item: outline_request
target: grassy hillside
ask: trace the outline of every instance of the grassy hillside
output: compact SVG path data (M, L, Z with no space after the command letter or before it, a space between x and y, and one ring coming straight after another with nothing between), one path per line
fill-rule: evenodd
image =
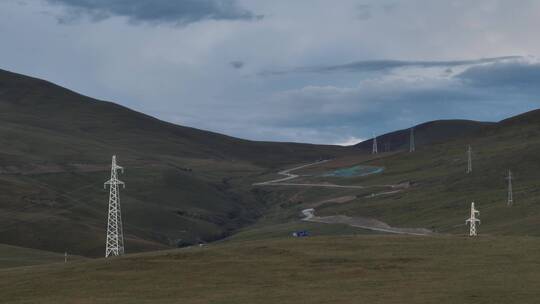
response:
M89 98L44 81L0 70L0 242L34 248L62 252L66 249L77 254L96 256L103 255L108 195L102 184L108 179L111 155L116 154L120 164L126 168L126 173L120 178L128 184L121 194L128 252L167 248L219 239L256 220L269 204L250 190L251 178L280 166L350 153L351 149L341 147L286 143L253 142L186 127L170 124L112 103Z
M476 239L457 237L420 237L358 236L354 237L322 237L302 239L277 239L269 241L238 242L172 251L134 255L112 260L97 260L55 265L37 266L29 268L0 270L0 287L2 291L2 301L9 303L71 303L75 300L79 303L231 303L239 304L288 303L434 303L536 303L540 294L535 284L539 280L540 266L535 255L540 249L540 241L535 238L483 237Z
M37 158L63 163L76 162L100 161L114 152L128 153L134 157L148 157L152 154L162 157L205 158L247 161L266 166L272 166L334 155L348 149L332 146L286 143L254 142L164 122L113 103L92 99L45 81L0 70L0 116L5 134L2 143L5 148L4 154L16 154L22 162Z
M419 227L428 228L440 233L464 234L467 230L464 222L468 215L471 201L475 201L482 220L480 231L485 234L512 235L530 235L539 236L540 214L540 191L538 187L540 179L540 112L534 111L499 123L485 126L471 133L443 142L420 147L413 153L402 151L374 155L339 158L333 161L298 171L303 176L296 181L304 183L330 183L344 185L361 185L374 187L363 189L342 189L299 187L273 187L271 191L279 191L284 203L272 209L259 224L264 225L281 224L288 221L298 221L300 209L315 207L319 216L343 215L378 219L396 227ZM385 168L382 173L363 177L332 177L324 175L332 170L351 167L357 165L367 165ZM507 190L506 173L510 168L514 175L514 206L506 206ZM469 143L473 148L473 173L466 174L466 148ZM383 186L396 184L410 183L410 188L392 188ZM417 138L422 141L422 133L418 132ZM342 197L352 197L343 202ZM383 194L396 189L395 193Z
M107 192L101 184L108 179L110 155L116 154L127 173L120 178L128 184L121 194L128 252L161 249L217 240L239 231L249 239L286 234L296 227L305 227L298 215L301 209L315 207L318 215L343 215L378 219L396 227L423 227L442 233L463 233L469 203L474 200L481 212L481 233L512 235L539 235L537 228L540 221L537 182L540 178L540 113L532 112L494 124L455 120L431 122L415 127L416 153L407 153L408 129L379 136L379 150L384 151L385 144L390 142L390 151L373 156L366 152L372 147L369 141L352 148L283 143L253 142L167 123L108 102L91 99L44 81L0 71L0 229L0 242L60 252L67 249L76 254L100 256L103 252ZM300 182L376 186L368 189L344 189L297 187L252 187L252 183L276 178L276 171L330 157L333 161L301 170ZM350 168L358 164L385 168L382 173L365 177L341 177L323 176L333 170ZM505 205L506 194L505 173L511 168L516 176L514 187L516 204L510 208ZM472 144L474 153L473 174L465 174L467 144ZM353 233L350 229L322 228L321 234ZM409 183L411 187L387 194L391 188L378 186L400 184Z
M49 252L45 251L0 244L0 268L7 268L45 264L58 263L63 263L65 258L64 254ZM68 255L68 262L77 261L81 261L82 257L76 256Z
M534 255L540 248L540 189L540 111L531 112L493 124L464 121L439 121L416 126L417 151L408 154L408 129L379 137L380 150L391 141L389 151L371 156L369 141L352 148L281 143L252 142L169 124L119 106L81 96L46 82L5 72L0 72L0 243L99 257L103 252L107 192L102 183L108 179L110 155L116 154L127 172L120 177L128 186L121 192L127 253L162 249L220 240L207 246L129 255L115 259L76 260L67 264L56 263L63 255L8 246L0 246L0 267L24 267L0 269L1 300L10 303L94 303L356 303L360 300L371 303L536 303L539 295L534 286L540 269ZM429 237L392 236L340 224L311 223L299 220L301 210L314 207L317 215L381 220L394 227L427 228L437 233ZM323 159L333 159L294 172L299 177L286 182L304 185L252 185L277 178L279 171ZM478 239L464 238L470 202L475 200L482 222ZM514 172L514 206L506 206L506 176L508 168ZM466 146L473 147L473 173L466 174ZM354 175L359 165L380 169L367 176ZM308 230L313 237L294 239L289 236L294 230ZM357 188L335 188L335 184Z
M445 142L463 137L468 137L472 135L477 134L496 125L495 123L487 122L481 122L466 120L459 120L439 120L424 123L413 127L414 131L416 147L422 147ZM411 129L405 129L392 132L378 136L378 148L379 152L389 152L403 150L409 150ZM373 145L373 139L356 144L355 147L365 152L371 152Z

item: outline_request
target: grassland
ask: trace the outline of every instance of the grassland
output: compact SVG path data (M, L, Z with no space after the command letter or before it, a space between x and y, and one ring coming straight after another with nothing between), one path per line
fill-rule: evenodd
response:
M1 301L8 303L399 303L536 303L540 294L534 287L538 281L540 238L540 112L534 112L496 124L446 121L417 127L418 150L412 154L399 149L371 156L365 152L366 142L354 148L245 141L213 133L168 124L118 106L84 97L42 81L0 72L0 243L92 256L102 256L107 192L101 187L108 174L108 161L114 152L127 169L123 179L128 187L121 195L128 254L219 240L207 246L136 254L114 259L74 260L64 266L61 254L0 245L0 279ZM298 215L304 208L315 208L317 216L342 215L379 219L395 227L428 228L440 234L429 237L388 236L346 226L301 222ZM333 160L294 172L301 175L295 182L367 186L363 190L297 186L251 186L255 183L275 179L278 171L332 156ZM362 177L324 176L329 172L358 165L385 167L384 172ZM470 201L475 201L482 220L479 239L464 238ZM514 206L506 206L506 170L514 171ZM399 139L399 148L406 146L406 131L379 137L380 145ZM465 174L467 144L473 145L473 173ZM298 239L289 238L293 230L309 230L314 237ZM400 192L380 194L393 188ZM391 188L400 183L411 187Z
M60 263L64 263L64 254L61 254L50 252L7 245L0 244L0 268L10 268L14 267L38 265L43 264ZM68 261L79 261L84 258L77 256L68 255Z
M273 191L280 192L282 203L270 210L262 220L268 225L282 224L284 219L293 220L302 209L316 207L316 213L321 216L338 214L374 218L396 227L427 228L443 234L461 234L466 232L464 221L468 214L471 201L475 202L481 213L482 224L480 228L482 233L496 235L527 235L540 236L538 226L540 222L540 187L540 126L537 112L525 114L526 119L517 118L452 141L421 147L415 153L402 152L381 153L375 156L361 155L344 157L319 165L306 168L294 173L302 176L294 182L305 183L328 183L344 185L364 185L367 189L334 189L311 187L272 187ZM333 177L324 175L337 169L351 167L357 165L366 165L384 167L384 172L363 177ZM507 188L505 177L510 168L514 174L514 206L506 206ZM473 148L473 173L466 174L466 148L469 143ZM395 189L383 186L405 183L411 184L409 188L399 189L399 192L376 196L371 195ZM339 201L344 197L351 197L355 199Z
M540 179L540 133L538 112L498 124L479 123L468 121L443 121L424 124L415 128L418 150L410 154L397 149L407 146L407 129L378 137L381 150L390 144L391 152L372 156L364 151L369 142L351 148L285 143L251 142L218 134L169 124L111 103L92 99L37 79L0 71L0 242L62 253L67 248L78 255L99 256L103 250L107 193L101 183L108 178L108 163L111 155L116 153L127 170L122 179L129 185L122 195L128 250L132 252L160 249L221 239L249 226L257 227L297 223L299 210L316 206L319 215L338 214L376 218L398 227L424 227L443 233L462 233L468 206L473 199L482 213L482 233L510 235L539 235L537 225L540 221L540 205L536 203L539 194L536 181ZM279 170L330 157L335 159L323 165L302 170L300 181L356 185L387 185L410 181L412 187L390 195L368 196L386 191L385 187L362 189L270 188L252 187L251 183L273 179ZM325 173L356 165L384 166L384 173L363 177L320 177ZM515 172L515 207L505 207L505 173L509 168ZM474 154L473 174L465 175L465 146L472 143ZM356 197L345 202L331 201L344 196Z
M540 240L533 237L482 237L475 239L460 237L425 237L356 236L352 237L317 237L302 239L275 239L260 241L234 242L155 253L138 254L110 260L97 260L0 270L1 301L8 303L231 303L237 304L288 303L477 303L536 303L540 293L537 288L540 270L538 259Z
M250 188L251 180L276 168L299 162L312 161L325 156L337 156L351 150L343 147L287 143L254 142L168 123L109 102L92 99L44 81L0 70L0 243L60 252L67 250L84 256L102 256L105 235L107 194L102 183L108 179L111 155L116 154L120 164L127 169L121 178L128 186L121 194L128 253L153 250L211 241L225 237L257 220L271 202L263 200Z

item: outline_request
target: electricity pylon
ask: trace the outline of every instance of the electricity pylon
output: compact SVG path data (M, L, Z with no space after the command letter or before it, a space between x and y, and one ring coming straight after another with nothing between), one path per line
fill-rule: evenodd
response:
M466 220L466 224L469 223L470 225L470 231L469 236L477 236L477 234L476 223L480 223L480 220L476 218L477 213L479 216L480 212L479 211L475 209L474 202L472 202L471 205L470 218Z
M414 132L414 128L411 128L410 131L410 141L409 139L410 143L409 152L414 152L415 150L415 141Z
M374 135L373 139L373 143L372 154L378 154L378 150L377 137Z
M466 174L472 173L472 150L471 145L468 145L467 153L468 163Z
M119 185L123 185L125 189L125 184L117 178L119 169L123 174L123 168L116 164L116 157L115 154L112 158L111 173L111 178L104 185L105 189L108 184L110 187L108 214L108 219L106 241L105 257L124 255L124 245L122 221L121 214L119 190Z
M508 182L508 191L507 206L512 206L513 204L513 189L512 180L513 178L511 170L510 171L509 169L507 178Z

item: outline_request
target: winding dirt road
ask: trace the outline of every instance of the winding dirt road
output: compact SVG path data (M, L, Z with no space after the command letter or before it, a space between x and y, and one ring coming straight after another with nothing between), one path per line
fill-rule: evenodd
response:
M278 172L279 176L280 175L286 176L285 177L264 182L254 183L253 186L289 186L312 187L339 188L352 189L364 189L376 187L385 187L396 188L400 185L377 185L371 186L349 185L340 185L328 183L292 183L287 181L289 181L297 178L301 175L291 173L294 171L299 170L304 168L321 164L331 160L324 160L313 163L307 164Z
M314 215L314 209L306 209L302 212L305 217L301 220L305 221L329 224L345 224L354 227L373 231L396 234L400 234L422 236L433 235L433 232L424 228L403 228L393 227L381 221L372 218L356 217L352 217L341 215L320 217Z
M331 224L345 224L353 227L386 233L425 236L435 234L431 231L424 228L401 228L393 227L381 221L372 218L356 217L349 217L344 215L328 216L322 217L316 216L314 207L302 210L303 217L303 221ZM326 183L292 183L290 181L301 176L291 172L308 167L318 165L331 160L324 160L313 163L307 164L278 172L278 174L285 177L264 182L254 183L253 186L284 186L317 187L336 188L359 189L364 189L376 187L386 187L394 189L398 188L398 190L386 191L365 197L370 198L382 195L391 194L400 192L404 185L377 185L371 186L349 185L341 185Z

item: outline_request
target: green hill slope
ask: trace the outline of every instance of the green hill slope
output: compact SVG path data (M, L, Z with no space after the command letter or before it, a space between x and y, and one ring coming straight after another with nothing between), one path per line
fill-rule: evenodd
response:
M272 216L267 216L262 225L280 224L286 221L298 221L300 210L315 207L317 215L324 216L343 215L381 220L394 227L410 227L427 228L439 233L466 234L465 220L469 214L470 203L474 201L481 214L480 232L486 234L511 235L540 235L540 203L540 114L537 110L494 124L485 125L471 133L459 134L443 142L419 146L416 152L399 151L374 155L342 158L297 172L304 176L298 181L304 183L327 183L343 185L367 186L367 189L345 189L306 187L274 187L273 191L281 191L284 204L272 210ZM385 168L382 173L366 176L328 176L327 173L339 168L349 168L358 165L364 165ZM507 182L505 178L509 169L514 174L514 206L507 206ZM466 175L467 161L466 148L470 143L473 151L473 172ZM390 187L387 185L407 185L411 187ZM419 132L416 137L421 141L423 135Z
M161 156L192 158L206 158L247 161L267 166L319 158L323 156L331 156L348 149L332 146L313 145L305 144L258 142L243 140L219 134L171 124L131 110L116 104L92 99L45 81L0 70L0 116L5 134L2 143L6 153L14 152L25 160L35 158L44 158L61 163L94 161L102 161L103 157L109 157L112 152L130 152L135 156L153 154ZM16 141L17 137L24 140Z
M108 196L102 184L108 179L111 155L116 154L126 173L121 178L128 186L121 194L128 252L165 248L219 239L254 221L266 207L266 203L249 186L251 177L283 165L348 154L351 150L343 147L285 143L253 142L186 127L170 124L112 103L88 98L45 81L0 70L0 241L5 243L60 252L66 249L77 254L98 256L103 254Z
M468 137L476 134L495 125L495 123L487 122L482 122L466 120L459 120L439 120L424 123L413 127L415 139L415 146L418 148L425 146L429 146L464 137ZM389 152L403 150L409 150L410 144L410 137L411 129L405 129L392 132L378 136L378 150L381 152ZM371 152L373 145L373 139L355 145L356 148L366 152Z
M484 123L458 120L429 122L415 127L416 153L407 153L408 129L379 136L379 151L384 151L384 143L391 142L389 152L370 156L371 141L352 147L344 147L286 143L254 142L171 124L108 102L91 99L44 81L0 70L0 242L59 252L67 250L76 254L98 256L103 254L107 193L102 186L109 174L109 162L112 154L118 155L119 163L127 169L122 179L128 186L121 194L128 252L160 249L218 240L255 223L251 239L257 238L257 231L271 231L274 224L297 228L299 210L315 206L319 215L342 215L374 218L398 227L421 227L444 233L463 233L468 206L474 199L481 211L483 233L508 234L538 234L536 226L540 222L537 183L540 178L540 113L531 112L497 123ZM343 189L299 187L253 187L252 183L276 178L277 171L322 158L336 158L330 162L301 171L301 181L347 185L390 185L409 182L412 187L384 195L388 189ZM363 177L334 177L326 175L329 171L357 166L365 165L385 168L382 173ZM509 168L515 173L515 206L508 208L505 204L506 190L504 176ZM465 147L472 144L474 153L473 174L465 175ZM335 234L338 229L326 229Z

